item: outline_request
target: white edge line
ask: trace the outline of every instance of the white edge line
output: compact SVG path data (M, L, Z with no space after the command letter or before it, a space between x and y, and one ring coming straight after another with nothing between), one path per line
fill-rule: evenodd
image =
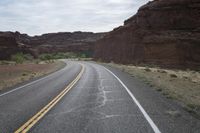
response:
M148 122L154 131L156 133L161 133L161 132L150 117L146 112L142 106L141 106L139 102L127 87L115 74L106 68L104 67L107 71L113 75L122 85L126 90L136 104L144 116L145 118Z
M61 72L65 67L55 72L51 73L51 74L46 76L42 78L40 78L36 80L31 82L24 85L11 90L2 94L0 94L0 98L1 97L8 94L18 90L25 87L33 84L40 81L53 75L54 74Z

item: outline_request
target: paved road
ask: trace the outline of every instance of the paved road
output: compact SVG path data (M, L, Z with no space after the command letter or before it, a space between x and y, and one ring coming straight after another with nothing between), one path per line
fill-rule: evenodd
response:
M84 71L80 78L70 91L68 91L64 97L42 118L29 130L29 132L36 133L63 133L67 132L72 133L152 133L156 132L171 133L200 133L200 121L186 112L177 104L175 102L165 98L157 92L145 85L141 82L125 73L113 68L108 68L109 70L102 66L97 64L86 62L68 62L67 66L61 70L37 81L29 83L30 84L15 89L11 92L0 94L0 132L5 133L9 133L14 132L45 106L75 79L80 72L84 67Z

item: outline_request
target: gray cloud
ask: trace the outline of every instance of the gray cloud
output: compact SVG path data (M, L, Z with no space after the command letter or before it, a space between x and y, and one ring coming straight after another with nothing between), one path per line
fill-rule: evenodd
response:
M123 24L123 21L131 16L136 13L137 9L142 5L146 3L149 0L2 0L0 3L0 26L1 24L0 30L5 31L15 31L17 30L21 32L27 33L31 35L40 34L49 32L70 31L78 31L76 30L87 31L100 32L109 31L118 26Z

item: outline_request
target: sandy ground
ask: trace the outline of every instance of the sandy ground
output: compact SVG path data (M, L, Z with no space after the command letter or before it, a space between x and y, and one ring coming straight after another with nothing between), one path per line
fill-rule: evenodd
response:
M16 64L12 64L0 65L0 91L7 88L11 87L19 83L29 80L33 78L39 77L53 72L63 67L64 67L65 64L63 62L59 61L54 61L56 62L50 63L40 62L39 64L33 63Z
M136 77L140 79L144 82L164 95L168 98L176 100L181 103L181 104L185 109L191 113L200 117L200 72L196 71L186 70L188 71L178 70L173 70L157 68L146 67L142 67L129 65L122 65L111 63L109 63L105 65L107 65L118 68L130 74L134 77Z

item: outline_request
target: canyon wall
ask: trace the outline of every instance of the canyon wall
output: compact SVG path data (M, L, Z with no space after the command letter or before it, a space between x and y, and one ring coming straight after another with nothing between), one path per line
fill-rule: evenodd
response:
M52 33L44 34L40 36L36 36L32 37L27 35L28 34L22 34L18 32L0 32L0 59L9 59L11 55L12 55L18 52L28 53L36 57L40 54L45 53L67 52L82 52L91 56L93 55L94 47L94 43L99 39L103 37L105 33L101 33L83 32L72 32L74 33L68 32Z
M136 14L124 22L124 25L117 28L110 32L96 43L95 48L95 59L109 62L113 61L117 63L130 64L152 64L167 67L171 67L196 68L200 66L200 0L154 0L141 7Z

